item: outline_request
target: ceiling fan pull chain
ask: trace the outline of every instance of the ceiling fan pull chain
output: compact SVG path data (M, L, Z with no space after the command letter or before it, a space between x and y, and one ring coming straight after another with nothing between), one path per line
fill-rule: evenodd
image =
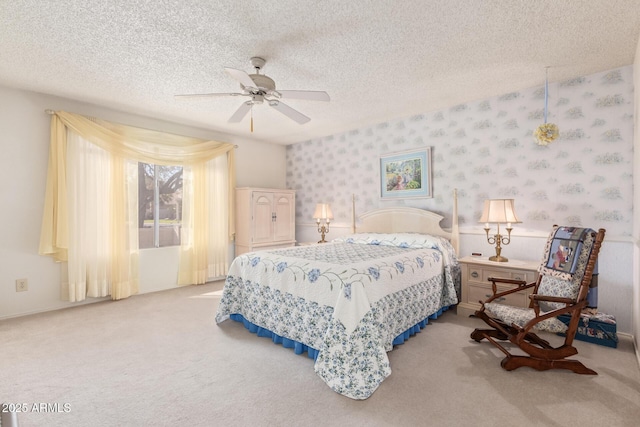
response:
M250 130L252 134L253 132L253 117L252 110L253 104L251 107L250 127Z

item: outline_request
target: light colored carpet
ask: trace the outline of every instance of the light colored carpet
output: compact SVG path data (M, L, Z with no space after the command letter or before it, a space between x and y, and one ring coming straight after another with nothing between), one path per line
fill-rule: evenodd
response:
M640 424L640 372L630 340L622 339L617 350L578 341L578 358L600 375L583 376L563 371L538 372L525 367L509 373L500 368L501 353L487 343L477 344L468 337L473 328L482 323L475 319L460 317L451 311L429 324L423 331L389 353L393 372L373 395L365 401L355 401L333 392L313 371L313 361L248 332L240 323L228 321L216 326L214 318L222 282L136 296L123 301L98 303L59 311L0 321L0 402L49 404L47 411L19 413L20 426L264 426L305 425L394 426L398 425L445 426L635 426Z

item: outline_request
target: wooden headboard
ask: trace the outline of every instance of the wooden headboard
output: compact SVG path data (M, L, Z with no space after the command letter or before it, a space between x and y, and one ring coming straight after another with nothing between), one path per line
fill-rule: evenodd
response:
M354 196L352 210L352 232L400 233L407 232L413 232L438 236L442 236L450 240L457 254L459 250L459 238L457 204L457 191L454 190L452 229L448 232L441 228L440 223L444 217L436 213L416 208L406 207L393 207L374 210L364 213L358 217L360 223L356 229L355 200Z

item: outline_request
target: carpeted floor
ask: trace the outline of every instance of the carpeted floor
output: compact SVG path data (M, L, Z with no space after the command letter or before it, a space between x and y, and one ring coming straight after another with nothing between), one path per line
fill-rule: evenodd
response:
M216 326L214 318L222 282L136 296L118 302L103 302L59 311L0 321L0 402L24 404L25 412L18 415L20 427L39 426L278 426L289 425L410 426L635 426L640 424L640 372L630 339L622 338L617 350L579 341L577 357L600 375L582 376L565 371L538 372L525 367L509 373L500 368L501 353L487 343L477 344L468 337L480 321L458 316L452 311L431 322L423 331L389 354L393 372L373 395L365 401L355 401L333 392L314 372L312 360L248 332L241 324L231 321Z

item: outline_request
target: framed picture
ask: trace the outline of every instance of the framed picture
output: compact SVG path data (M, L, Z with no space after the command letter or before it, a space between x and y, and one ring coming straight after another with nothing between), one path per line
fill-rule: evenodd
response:
M380 174L381 196L384 199L419 198L433 198L432 189L431 158L431 146L424 149L395 153L381 156L380 161Z

